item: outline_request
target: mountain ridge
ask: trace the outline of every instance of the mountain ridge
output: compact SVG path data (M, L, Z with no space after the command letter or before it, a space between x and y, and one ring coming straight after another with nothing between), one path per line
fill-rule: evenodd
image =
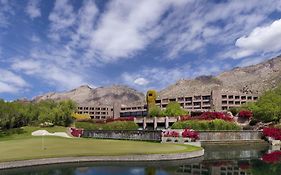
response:
M211 93L209 92L214 89L219 89L223 91L231 91L250 94L260 94L267 90L275 87L281 83L281 56L256 64L244 67L236 67L231 70L223 72L216 76L207 76L205 75L197 77L193 79L182 79L171 85L159 91L158 96L161 98L176 97L197 94ZM60 93L52 92L41 95L34 98L33 101L37 102L43 100L49 99L58 100L71 99L75 101L80 105L86 104L99 105L104 105L109 106L119 102L121 105L125 105L145 104L145 94L125 85L113 85L104 87L92 88L86 84L69 91Z

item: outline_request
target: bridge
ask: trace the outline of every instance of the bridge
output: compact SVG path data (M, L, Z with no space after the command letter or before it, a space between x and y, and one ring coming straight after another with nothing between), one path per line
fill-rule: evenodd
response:
M179 121L179 117L136 117L135 119L134 117L134 122L140 126L140 128L145 129L151 129L155 130L160 128L163 129L167 129L171 127L174 122Z

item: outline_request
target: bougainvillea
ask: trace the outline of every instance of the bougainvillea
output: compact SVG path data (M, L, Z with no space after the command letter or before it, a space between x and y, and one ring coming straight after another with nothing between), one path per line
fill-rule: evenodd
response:
M179 137L179 133L175 131L165 131L163 134L164 137Z
M196 131L189 129L185 129L182 133L182 137L187 138L195 139L195 140L199 139L199 135Z
M225 113L219 112L206 112L202 113L199 117L199 119L204 120L210 120L219 119L227 121L233 121L233 118L229 115Z
M211 120L220 119L226 121L234 121L232 117L229 115L225 113L221 112L203 112L201 115L192 117L192 116L189 115L183 116L180 117L180 121L193 120Z
M245 170L252 168L251 167L250 163L247 161L248 162L244 161L243 162L239 162L239 164L238 164L240 169Z
M84 131L83 129L71 128L70 127L70 132L72 136L77 137L81 137Z
M252 111L244 110L242 112L241 110L238 114L238 117L247 119L251 119L253 116L253 115Z
M117 119L111 118L106 119L106 123L110 122L119 121L134 121L134 117L122 117L118 118L115 118Z
M281 129L277 128L263 128L263 135L267 137L270 137L276 140L281 140Z
M185 116L180 116L180 121L184 121L192 119L190 115L183 115Z
M281 161L281 151L276 151L274 152L268 153L263 155L261 159L265 162L268 163L277 163Z

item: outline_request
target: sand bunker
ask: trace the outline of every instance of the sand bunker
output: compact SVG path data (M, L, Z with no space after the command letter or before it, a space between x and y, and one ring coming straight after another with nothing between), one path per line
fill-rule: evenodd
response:
M67 134L68 133L62 132L49 133L48 131L44 130L39 130L32 132L32 136L55 136L69 138L73 138L71 137Z

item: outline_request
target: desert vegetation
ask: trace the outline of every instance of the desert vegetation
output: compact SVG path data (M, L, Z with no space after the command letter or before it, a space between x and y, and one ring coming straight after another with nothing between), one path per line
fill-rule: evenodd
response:
M36 126L40 125L47 125L54 126L52 125L63 126L69 126L73 122L72 115L76 109L76 105L73 101L69 100L58 102L51 100L42 101L37 103L33 103L27 102L29 103L19 102L6 102L0 99L0 131L3 131L14 128L19 128L23 126L32 125Z
M166 109L162 110L161 109L161 108L155 105L150 108L149 111L149 116L151 117L155 117L172 116L180 116L189 114L190 113L186 110L181 108L180 104L176 102L171 102L167 105Z

